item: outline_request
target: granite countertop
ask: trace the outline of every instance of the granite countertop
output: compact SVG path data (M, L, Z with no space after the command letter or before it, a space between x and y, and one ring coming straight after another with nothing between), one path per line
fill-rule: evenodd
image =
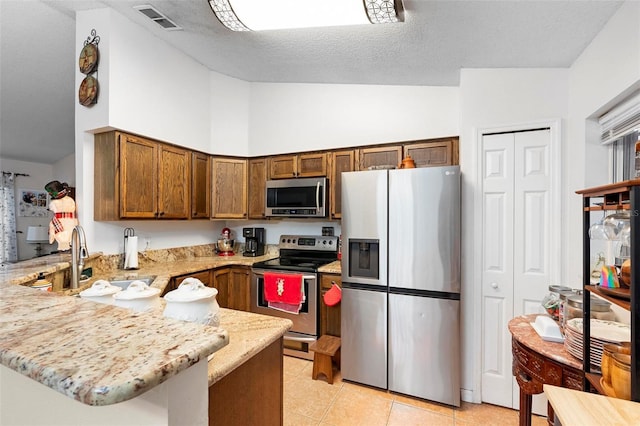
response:
M230 337L228 345L214 354L208 365L208 376L209 386L221 379L282 336L293 325L290 320L272 316L268 316L252 313L221 308L220 313L220 327L228 331Z
M337 260L333 262L318 268L318 272L320 273L324 273L341 274L341 260Z
M210 385L221 379L282 336L292 325L291 320L228 309L220 310L220 329L161 317L165 300L155 312L139 313L109 305L100 304L73 296L99 279L116 279L155 276L151 286L164 290L171 278L208 269L235 265L250 266L256 262L277 257L277 252L258 257L230 256L186 256L167 251L146 254L138 270L125 270L109 267L114 261L99 253L89 256L95 262L94 275L78 289L49 293L19 285L33 281L39 272L56 273L69 268L70 254L63 253L5 266L0 273L0 289L3 295L0 305L0 324L3 330L0 336L0 363L83 403L91 405L108 405L135 397L215 352L208 364L208 380Z
M88 405L109 405L136 397L210 355L229 343L229 333L223 329L165 318L158 312L139 313L125 309L55 293L51 293L3 282L0 286L0 329L0 363L65 395Z
M534 322L538 314L530 314L516 317L509 321L508 328L514 339L525 346L546 357L573 368L581 370L583 366L582 361L574 357L565 349L564 344L542 340L542 339L533 328L530 323Z

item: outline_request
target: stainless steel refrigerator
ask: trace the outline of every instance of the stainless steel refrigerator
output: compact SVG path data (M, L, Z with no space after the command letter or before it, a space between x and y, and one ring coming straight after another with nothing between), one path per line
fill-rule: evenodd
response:
M341 369L343 379L455 406L460 406L460 171L458 166L348 172L342 174L342 253Z

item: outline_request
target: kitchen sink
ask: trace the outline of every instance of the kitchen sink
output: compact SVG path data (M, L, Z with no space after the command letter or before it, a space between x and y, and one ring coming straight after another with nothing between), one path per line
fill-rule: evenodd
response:
M120 280L111 280L109 281L112 285L120 287L124 290L134 281L141 281L150 286L155 279L155 275L150 277L137 277L132 279Z

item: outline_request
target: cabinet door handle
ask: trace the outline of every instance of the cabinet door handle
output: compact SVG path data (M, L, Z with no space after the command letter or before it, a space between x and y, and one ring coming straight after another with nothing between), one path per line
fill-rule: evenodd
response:
M491 283L491 287L494 289L498 289L498 284L496 282L492 282L494 283Z

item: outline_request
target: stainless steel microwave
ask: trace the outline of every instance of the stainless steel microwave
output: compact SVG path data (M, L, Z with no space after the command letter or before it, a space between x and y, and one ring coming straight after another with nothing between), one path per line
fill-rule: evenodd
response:
M327 217L327 178L321 178L306 178L292 179L270 180L266 184L266 209L265 213L267 217Z

